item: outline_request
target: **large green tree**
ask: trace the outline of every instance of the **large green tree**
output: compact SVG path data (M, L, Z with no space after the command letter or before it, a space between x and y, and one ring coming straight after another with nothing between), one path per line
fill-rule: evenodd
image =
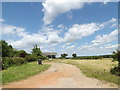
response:
M32 50L32 54L34 54L38 56L43 56L42 52L38 46L36 45L34 45L34 48Z
M0 50L2 51L1 55L3 56L1 57L12 57L14 54L14 50L12 46L10 45L8 45L8 43L6 41L2 40L0 42L1 46L0 44Z

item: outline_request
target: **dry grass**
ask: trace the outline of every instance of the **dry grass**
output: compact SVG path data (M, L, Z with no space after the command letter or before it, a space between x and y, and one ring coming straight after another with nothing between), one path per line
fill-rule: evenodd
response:
M111 74L110 71L110 69L114 67L115 65L116 67L118 63L117 61L113 62L112 63L112 59L104 59L90 60L80 60L66 59L63 60L62 58L62 60L58 59L56 60L52 60L48 62L50 62L65 63L74 65L78 67L82 72L84 74L88 77L92 78L96 78L100 80L102 80L116 84L118 84L118 81L119 77Z

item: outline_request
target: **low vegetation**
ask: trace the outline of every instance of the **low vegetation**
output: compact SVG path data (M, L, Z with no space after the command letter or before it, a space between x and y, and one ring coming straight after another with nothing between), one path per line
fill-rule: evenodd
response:
M47 64L39 65L36 63L38 62L32 62L19 66L11 67L6 70L3 70L2 73L2 83L5 84L9 82L17 81L23 79L27 78L31 76L41 72L44 71L50 67L51 66Z
M118 61L118 65L113 68L112 68L110 72L115 75L120 76L120 50L115 51L117 52L113 52L113 61Z
M4 70L12 66L14 66L18 65L16 66L20 65L25 64L29 62L36 61L40 59L45 60L43 59L47 59L48 58L44 56L41 51L39 47L36 45L34 47L31 51L31 54L30 54L23 50L17 50L7 43L6 41L2 40L1 39L0 43L2 47L1 46L0 48L2 48L2 54L1 53L0 55L2 55L2 60L1 58L0 61L1 63L2 61L2 70Z
M1 58L3 59L2 62L2 68L3 70L8 68L12 66L25 64L28 62L24 59L26 58L14 57L10 57L12 58L7 57L3 57L5 58Z
M96 59L98 60L92 59L86 59L80 60L66 59L61 59L63 60L59 59L55 60L45 61L43 62L51 62L60 63L64 63L71 64L76 66L81 70L83 74L87 76L87 77L94 78L105 81L116 84L119 84L118 79L119 81L119 77L110 73L110 70L118 65L118 61L114 61L114 63L112 58L105 58L103 59Z
M118 50L115 52L113 52L113 55L109 55L91 56L84 56L80 57L76 55L78 54L72 54L73 57L65 57L69 55L65 53L61 54L61 57L54 60L46 61L47 57L44 57L44 56L41 51L39 47L36 44L34 47L31 51L31 54L30 54L23 50L18 50L14 49L11 45L7 45L9 44L3 40L1 40L0 43L3 46L1 47L0 45L0 48L2 48L2 59L0 59L0 63L2 63L2 78L3 84L10 82L16 81L22 79L24 79L28 77L38 73L47 69L51 66L49 65L38 65L36 61L40 59L44 60L46 60L42 62L50 62L65 63L74 65L78 67L83 73L84 74L88 77L96 78L100 80L102 80L113 83L118 84L118 80L120 75L120 59L119 61L120 55L120 51Z
M0 42L1 45L0 48L2 48L2 53L0 55L2 55L2 59L1 57L0 62L2 65L2 67L0 68L2 71L1 70L0 75L2 72L2 78L0 76L0 80L2 79L2 83L4 84L6 83L15 81L27 78L30 76L34 75L47 69L51 66L46 64L40 65L39 66L37 62L34 61L38 61L40 59L44 60L45 59L46 59L42 53L40 49L36 44L32 50L31 49L31 54L30 54L23 50L17 50L7 43L6 41L2 40Z
M112 62L111 60L85 60L79 61L81 60L72 61L74 60L70 60L66 62L69 64L71 64L77 66L82 72L84 74L88 77L100 79L98 80L102 80L116 84L120 84L118 82L119 77L114 75L110 73L110 69L114 67L115 66L117 66L118 62L117 64L117 60L116 62Z

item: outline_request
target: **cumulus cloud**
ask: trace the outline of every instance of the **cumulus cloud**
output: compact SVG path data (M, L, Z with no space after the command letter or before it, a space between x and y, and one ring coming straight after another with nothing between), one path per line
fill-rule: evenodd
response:
M96 45L107 43L111 42L117 39L118 34L118 30L116 30L112 31L110 34L102 35L98 35L95 40L92 41L93 44Z
M61 46L63 47L60 48L65 48L67 46L71 44L69 43L67 43Z
M26 33L24 28L23 28L11 25L3 24L2 27L0 27L1 34L6 35L17 35L21 37L25 37L23 36L27 35L27 31Z
M49 27L44 28L46 29L45 34L44 32L38 33L29 34L28 31L27 33L25 28L22 28L15 26L3 24L3 28L0 29L2 32L3 36L15 36L15 38L21 38L16 40L12 39L14 38L9 38L9 40L7 40L9 44L10 44L15 48L20 49L24 49L29 48L36 44L38 45L49 44L55 45L55 43L57 43L61 42L62 38L58 35L60 32L56 30L52 30L54 29Z
M100 45L96 45L92 44L84 45L77 47L77 52L80 53L82 54L80 55L97 55L108 54L112 54L112 52L116 50L117 48L118 50L118 45L117 44L113 45L112 46L109 42L109 44ZM92 52L92 53L91 54L91 52Z
M113 51L117 49L118 49L118 44L113 45L115 44L111 44L112 42L117 40L118 39L117 35L118 37L118 30L115 30L111 32L111 33L103 35L100 35L96 36L95 40L93 40L92 39L91 44L86 44L82 45L77 48L78 52L82 52L83 55L86 55L88 52L88 55L98 55L106 53L107 54L112 54ZM92 54L90 53L92 50L93 53Z
M99 24L95 23L91 23L89 24L82 24L84 25L75 24L69 29L67 33L65 33L64 41L66 42L70 42L83 38L83 37L88 36L94 33L94 32L99 30L100 29Z
M66 43L61 47L59 47L64 49L66 50L75 48L76 45L69 45L73 42L77 40L79 40L83 38L84 37L86 37L93 34L97 31L102 29L104 25L104 28L106 24L100 23L89 23L87 24L76 24L72 25L69 29L68 27L66 31L67 32L61 33L61 30L57 30L52 27L54 26L45 26L43 27L43 31L36 33L30 34L25 30L27 29L11 25L3 25L3 37L4 35L6 36L11 35L9 36L14 36L15 34L15 38L19 38L20 39L7 40L9 43L10 44L15 48L20 49L25 49L32 48L34 44L43 45L45 47L47 44L48 46L46 47L55 46L56 46L61 43ZM111 42L106 40L109 38L110 40L115 40L114 36L118 35L117 34L117 30L116 30L114 31L109 34L101 36L97 36L95 40L92 41L92 42L93 46L95 44L98 44L98 42L102 42L100 43L107 42ZM91 45L89 46L85 45L87 46L84 46L80 49L84 48L82 49L86 48L89 48L94 47ZM62 27L62 25L59 25L59 27ZM108 22L111 20L107 21ZM100 25L102 24L103 26ZM113 21L115 21L114 19ZM111 37L112 39L110 39ZM64 27L65 29L65 26ZM2 28L1 29L2 31Z
M84 4L84 2L78 2L81 0L74 0L74 3L73 1L71 2L68 0L63 0L59 1L53 0L46 0L46 1L42 3L43 7L44 16L43 20L45 24L51 24L54 19L60 14L67 12L74 9L79 9L83 8Z
M47 34L48 39L47 42L50 43L57 43L61 42L62 38L58 36L59 35L55 32L51 32Z
M66 49L71 49L75 47L75 45L70 45L72 46L67 46Z
M46 37L42 35L38 34L33 34L31 35L27 35L22 38L22 39L15 41L9 43L15 47L15 48L20 49L24 48L28 48L36 44L40 45L46 43Z
M81 24L76 24L72 25L72 28L71 26L65 34L65 37L63 39L64 42L72 42L76 40L82 39L84 37L94 34L95 32L104 28L107 26L109 26L117 23L117 19L113 18L105 22L101 23L95 23ZM116 30L115 32L117 32Z
M107 4L107 2L113 1L111 0L58 0L60 1L56 0L46 0L42 3L43 7L42 11L44 12L44 16L43 20L45 24L51 24L54 20L59 14L62 14L69 11L76 9L82 9L86 3L90 3L93 2L91 3L96 2L104 2L102 3ZM69 20L70 18L71 20L72 16L68 16L67 16ZM115 0L117 1L119 0Z
M118 44L114 45L106 46L105 48L111 49L112 48L118 48Z

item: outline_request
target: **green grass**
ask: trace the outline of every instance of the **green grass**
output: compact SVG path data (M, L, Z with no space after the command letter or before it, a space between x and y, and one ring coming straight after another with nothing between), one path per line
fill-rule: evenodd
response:
M118 62L116 61L117 62L112 62L112 59L107 59L93 60L78 60L66 59L62 60L64 59L60 60L59 59L57 60L52 60L51 62L61 63L65 63L74 65L78 67L82 72L82 73L88 77L93 78L97 78L97 79L106 81L111 83L118 84L118 81L119 77L114 75L110 73L110 69L114 67L115 66L117 66Z
M25 79L31 76L46 70L47 69L52 65L45 64L41 65L36 64L38 63L36 62L31 62L33 63L28 63L20 66L12 67L8 68L7 70L3 70L2 73L2 83L5 84L9 82L17 81L23 79Z

